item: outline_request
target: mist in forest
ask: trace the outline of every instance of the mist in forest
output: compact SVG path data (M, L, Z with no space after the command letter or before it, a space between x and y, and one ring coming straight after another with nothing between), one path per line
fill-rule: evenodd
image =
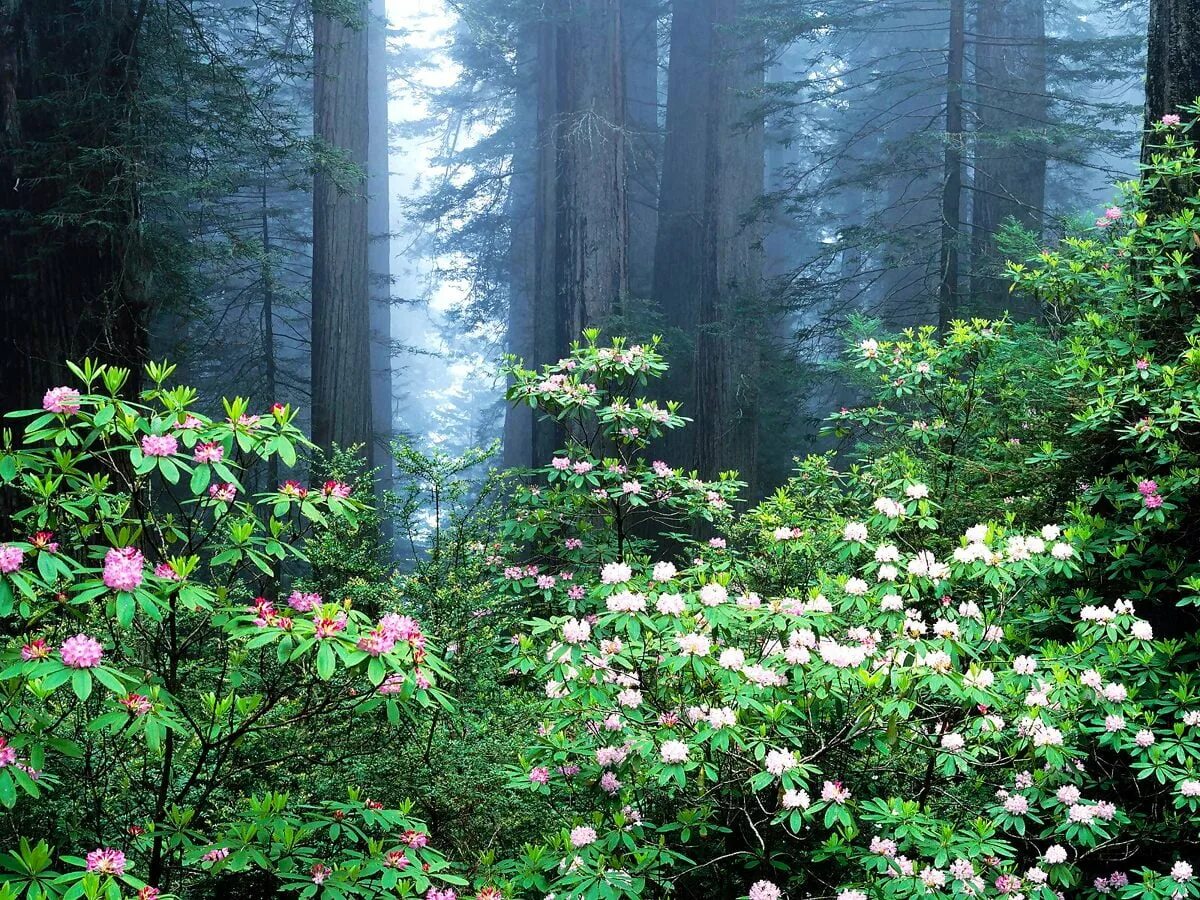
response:
M133 2L87 18L82 3L18 4L6 22L21 49L5 87L10 96L56 104L56 123L32 114L6 131L6 206L13 220L5 253L24 270L6 280L9 321L32 340L28 352L4 354L7 406L50 379L65 356L170 357L202 388L297 406L319 445L363 446L388 481L395 438L454 452L502 441L496 463L525 467L548 458L559 438L555 425L504 404L500 362L511 353L533 368L559 360L587 326L645 341L658 334L672 371L660 390L698 425L661 448L674 464L710 475L734 468L759 496L788 476L792 458L831 446L819 433L823 417L854 399L836 361L847 334L869 322L894 331L979 316L1043 322L1048 312L1009 288L1004 266L1087 226L1109 202L1112 182L1136 174L1145 101L1147 5L1075 0L801 0L406 0L308 4L287 0L205 0L185 4ZM91 96L56 76L66 71L94 87ZM78 147L106 148L63 165ZM54 46L33 37L59 33L72 38Z

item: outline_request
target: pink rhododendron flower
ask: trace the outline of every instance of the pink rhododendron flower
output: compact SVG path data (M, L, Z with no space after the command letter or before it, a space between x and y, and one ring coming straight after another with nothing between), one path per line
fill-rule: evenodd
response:
M760 880L751 886L748 893L749 900L780 900L782 893L780 889L772 882L765 880Z
M43 398L43 410L59 414L73 414L79 411L80 394L78 390L64 386L48 389Z
M173 435L144 435L141 440L141 449L146 456L155 457L167 457L175 454L178 449L178 441Z
M236 497L236 486L231 483L214 483L209 486L208 492L211 499L223 502L232 502Z
M347 617L345 611L338 611L332 614L317 613L314 617L315 635L318 639L325 639L345 630L347 623Z
M298 481L290 479L283 482L279 488L279 493L287 497L301 499L307 497L308 489Z
M214 862L222 860L226 858L230 855L230 849L222 847L211 850L204 854L200 859L210 862Z
M153 705L149 699L143 695L134 693L121 698L120 697L118 702L127 709L130 713L136 717L140 717L149 713L153 710Z
M44 639L38 638L24 645L20 652L22 660L26 661L41 660L49 657L51 649Z
M16 749L9 745L7 739L0 735L0 769L4 768L15 763L17 758Z
M833 781L827 780L823 783L821 796L823 801L840 804L844 804L852 796L850 791L844 787L841 781Z
M601 581L605 584L620 584L629 581L632 577L632 569L628 564L617 562L607 563L602 569L601 574Z
M86 870L89 872L115 876L123 876L126 863L125 855L122 851L112 848L97 848L86 855Z
M1162 116L1161 122L1164 126L1171 127L1178 126L1181 122L1181 117L1176 114L1167 114Z
M299 612L310 612L322 603L322 599L321 595L316 593L306 593L298 591L293 591L288 598L288 605L293 609Z
M0 544L0 573L11 574L18 571L22 566L24 555L24 550L9 544Z
M686 761L689 755L689 749L686 744L676 740L668 740L661 745L660 752L660 756L663 762L667 764L680 764Z
M379 626L360 637L356 645L358 649L366 652L374 657L393 651L396 641Z
M404 675L399 673L390 673L384 680L377 689L378 693L384 695L391 695L401 693L404 689L406 679Z
M133 547L113 548L107 551L104 560L103 581L110 589L120 591L132 591L139 587L143 580L144 557L140 551Z
M589 638L591 634L591 625L587 622L572 618L566 621L563 626L563 637L566 642L570 644L580 644L586 642Z
M594 828L590 826L577 826L570 832L570 840L573 847L580 848L587 846L595 842L598 836Z
M326 480L322 486L322 492L323 496L342 500L350 498L352 490L350 486L340 481L334 480Z
M83 634L78 634L63 642L59 652L63 663L68 667L80 669L92 668L98 665L103 655L102 645L92 638Z
M155 576L165 580L174 581L179 581L180 577L170 563L163 562L156 565L154 569Z
M204 464L220 462L222 460L224 451L222 445L216 442L201 442L195 447L193 455L195 462Z

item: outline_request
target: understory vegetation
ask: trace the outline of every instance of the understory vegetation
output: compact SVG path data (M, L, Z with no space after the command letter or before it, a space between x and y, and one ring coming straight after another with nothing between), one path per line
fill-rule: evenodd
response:
M129 370L80 360L36 409L9 413L0 457L0 900L272 896L340 898L786 898L1061 897L1200 897L1197 818L1200 808L1200 305L1200 166L1190 124L1169 115L1154 128L1147 167L1096 223L1007 266L1013 294L1046 310L1042 324L975 319L884 334L869 320L850 323L844 358L859 400L827 417L830 452L795 460L792 477L758 503L747 503L737 473L684 471L660 452L669 435L690 427L690 411L657 398L667 367L658 345L587 330L566 358L534 371L513 360L507 399L553 421L558 450L529 470L491 470L492 449L454 456L394 446L399 478L381 502L356 452L317 453L296 424L297 409L201 396L156 363L135 383ZM393 567L392 542L410 552L410 565Z

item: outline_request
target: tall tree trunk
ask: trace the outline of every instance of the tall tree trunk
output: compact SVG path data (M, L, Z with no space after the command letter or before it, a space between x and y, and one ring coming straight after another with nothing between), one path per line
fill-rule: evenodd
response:
M136 172L139 69L138 43L148 4L132 0L105 4L103 10L62 0L5 0L0 3L0 321L0 411L38 406L43 392L65 378L64 360L90 356L136 369L146 356L147 297L140 276L141 218ZM55 223L61 218L73 223L69 228Z
M314 104L316 137L328 150L340 154L343 165L320 167L314 182L312 312L312 408L314 441L321 447L361 445L366 456L372 443L371 396L370 301L368 250L368 208L365 175L369 155L368 104L368 45L365 2L356 3L356 18L350 21L317 11L314 16Z
M940 329L944 329L959 312L959 246L961 225L963 120L962 109L962 85L964 73L964 0L950 0L945 126L945 163L942 199L942 209L938 321Z
M1001 261L995 246L995 236L1005 220L1013 218L1026 227L1040 233L1044 211L1047 159L1044 133L1047 123L1045 0L997 0L979 3L975 27L974 77L977 111L972 212L972 295L981 315L998 316L1008 309L1018 320L1036 317L1037 305L1009 293L1006 280L997 276Z
M657 229L659 180L659 160L661 153L661 138L658 115L658 38L659 0L622 0L622 46L625 90L624 109L627 138L627 171L629 218L629 289L632 297L650 298L653 288L654 244Z
M762 43L744 33L738 0L679 0L674 4L668 82L667 126L655 271L655 295L667 320L695 338L683 411L694 418L690 456L671 462L697 467L705 477L734 468L754 484L757 447L757 370L762 264L758 227L746 220L763 191L764 147L762 123L750 119L753 91L762 84Z
M1182 104L1195 102L1200 96L1200 0L1150 0L1147 59L1145 122L1147 129L1167 114L1180 114ZM1143 141L1141 158L1146 162L1154 143L1148 136Z
M682 403L682 414L698 421L689 428L668 433L660 451L673 466L695 467L693 430L699 426L694 368L704 248L704 216L709 80L712 74L713 27L709 0L677 0L672 6L663 158L653 276L653 296L666 327L666 355L671 368L661 386L664 396Z
M535 215L540 147L538 123L538 88L539 84L537 40L526 34L518 50L517 86L512 127L512 172L507 200L510 241L508 259L508 300L507 351L524 361L525 366L536 367L539 361L534 339L536 316L553 316L553 306L534 311L535 283L538 264L535 240ZM512 404L506 409L503 440L503 462L506 467L528 468L534 464L533 448L535 421L533 410L527 404Z
M381 494L392 487L393 396L391 244L389 160L387 47L387 21L386 0L370 0L369 20L367 24L368 52L367 93L368 131L367 181L368 269L369 273L371 353L371 421L374 431L370 464L378 469L377 489Z
M557 111L554 139L557 153L556 284L560 307L558 346L564 351L586 328L603 323L618 308L628 289L628 221L626 188L623 68L621 57L621 0L562 0L563 15L558 24L557 57Z
M533 365L552 362L564 355L585 328L602 325L619 307L628 290L628 220L625 159L624 103L620 0L554 0L550 15L537 26L537 130L533 217L533 242L536 264L532 279ZM535 461L547 459L561 439L553 423L538 419L533 428L532 456Z
M274 305L276 280L274 262L272 258L271 221L268 203L268 181L265 166L260 191L260 224L263 262L261 268L262 290L262 352L264 364L264 384L265 398L272 403L278 402L278 376L274 322L275 312ZM268 490L279 484L279 462L276 455L272 455L268 461Z

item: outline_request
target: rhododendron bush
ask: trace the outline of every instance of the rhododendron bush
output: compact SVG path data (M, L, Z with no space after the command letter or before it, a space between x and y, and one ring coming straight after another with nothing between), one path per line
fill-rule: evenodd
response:
M571 409L565 447L528 490L512 521L529 561L501 565L501 585L554 613L534 619L514 640L514 667L546 695L537 737L513 773L513 784L551 799L562 819L551 840L510 865L515 894L640 897L715 885L722 895L877 897L1109 894L1164 897L1196 894L1188 852L1156 853L1145 841L1187 848L1200 795L1194 767L1200 749L1200 702L1187 671L1197 660L1194 642L1156 641L1152 627L1129 600L1106 604L1077 583L1082 547L1072 529L1053 522L1016 523L1010 513L943 535L943 508L955 503L923 482L883 477L895 461L838 475L820 458L806 463L794 482L740 523L729 514L730 494L644 456L648 430L683 423L622 392L659 362L652 347L597 348L589 339L570 359L536 377L518 370L512 396L536 398L561 419ZM639 516L675 522L675 540L629 542ZM719 531L682 527L687 517Z
M0 480L16 533L0 542L0 694L0 804L8 811L5 833L22 835L0 855L0 895L8 897L156 897L170 889L185 894L207 878L253 870L269 873L277 887L308 897L320 890L337 897L417 894L457 881L410 808L390 809L353 783L331 796L306 797L272 789L275 779L324 766L318 744L288 744L310 728L334 739L340 722L363 715L400 723L415 709L445 702L438 685L444 669L415 619L391 610L365 611L292 582L303 561L300 540L335 519L352 526L361 508L344 482L266 484L261 480L271 460L289 467L308 446L285 406L255 415L240 398L227 402L219 419L201 414L195 390L167 385L172 367L151 364L139 403L123 397L128 371L89 363L70 367L79 382L47 391L42 410L13 414L23 429L0 449ZM49 809L69 821L73 847L49 845Z
M853 323L846 367L858 377L862 404L830 415L838 450L798 461L794 476L761 503L747 503L736 473L686 472L661 455L689 411L651 397L666 368L657 344L585 333L566 358L535 371L512 361L508 397L552 421L560 449L539 468L466 482L488 455L395 451L407 492L370 510L371 487L353 453L336 454L328 478L284 406L255 414L239 399L209 418L192 389L167 386L170 368L151 365L138 402L122 398L128 372L87 363L33 411L17 413L0 449L0 693L0 898L181 896L422 897L426 900L705 897L843 900L960 898L1172 900L1200 896L1200 696L1196 598L1200 593L1200 322L1195 301L1200 165L1186 125L1174 117L1154 129L1163 150L1096 224L1010 269L1016 288L1039 296L1049 313L1047 327L977 319L889 335ZM402 576L380 559L379 526L390 507L416 558ZM440 656L421 622L433 621L447 642Z

